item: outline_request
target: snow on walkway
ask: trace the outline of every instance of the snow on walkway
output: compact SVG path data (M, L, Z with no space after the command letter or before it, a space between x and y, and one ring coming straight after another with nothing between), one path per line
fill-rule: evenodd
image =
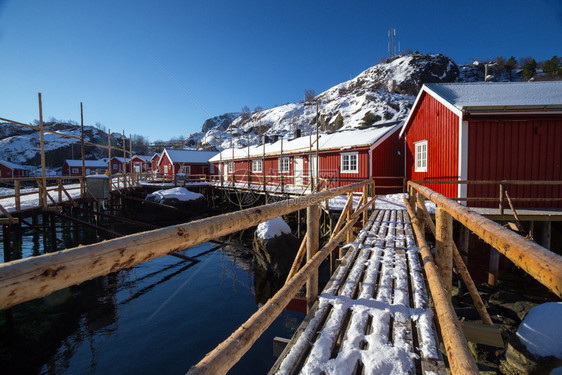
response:
M38 188L31 188L29 189L22 189L20 193L33 193L28 195L24 195L20 197L21 211L28 209L39 207L39 197L37 192ZM3 198L0 197L0 204L9 212L16 212L15 203L15 197ZM70 184L68 185L64 185L64 187L72 198L76 199L80 198L80 184ZM49 193L55 202L59 203L58 197L59 195L57 190L49 190ZM3 189L0 193L2 196L14 194L14 189ZM63 192L62 197L62 202L69 201L68 197ZM52 200L48 199L48 205L52 204ZM7 191L11 190L11 192Z

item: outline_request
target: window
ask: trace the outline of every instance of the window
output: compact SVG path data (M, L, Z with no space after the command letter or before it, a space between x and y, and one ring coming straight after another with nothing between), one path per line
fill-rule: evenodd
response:
M113 170L117 170L118 168L118 164L112 164L112 168Z
M255 173L261 173L262 171L262 160L253 160L252 165L252 171Z
M77 174L79 173L79 169L77 168L72 168L72 174Z
M233 175L234 171L234 162L229 162L228 165L228 173L232 173Z
M164 170L164 174L167 175L168 173L168 165L164 165L164 169L162 170Z
M341 154L341 172L344 173L358 173L358 153L344 153L346 154Z
M428 154L427 145L427 140L422 141L414 143L415 146L415 172L427 172L427 152Z
M215 172L215 165L211 163L210 166L210 174L214 174Z
M279 161L279 169L281 173L289 173L290 171L290 158L286 157L284 158L280 158Z
M180 173L187 174L185 175L190 175L191 173L191 166L181 166L179 172Z

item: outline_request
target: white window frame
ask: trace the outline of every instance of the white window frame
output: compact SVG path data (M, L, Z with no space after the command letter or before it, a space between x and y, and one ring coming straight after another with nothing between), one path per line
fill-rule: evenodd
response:
M341 156L341 173L358 173L359 169L359 163L358 152L350 152L348 153L344 153L340 154ZM354 168L352 167L353 161L354 160L355 167Z
M166 163L163 167L164 176L165 175L169 174L168 173L169 167Z
M234 162L228 162L228 173L230 174L234 174L235 165Z
M428 143L427 139L422 141L416 142L414 144L414 160L415 172L427 172L428 156Z
M261 159L256 159L252 160L252 172L255 173L262 173L263 168L262 161Z
M288 157L281 157L283 158L279 158L279 169L280 173L290 173L290 158Z
M72 168L72 169L71 173L74 174L78 174L79 172L79 168Z
M119 169L119 165L115 163L116 164L112 164L112 168L113 170L117 170Z
M208 173L213 174L215 173L215 164L211 163L210 164L210 169L209 167L210 172Z
M191 166L189 165L182 165L179 170L179 173L182 173L186 175L190 175L191 173Z

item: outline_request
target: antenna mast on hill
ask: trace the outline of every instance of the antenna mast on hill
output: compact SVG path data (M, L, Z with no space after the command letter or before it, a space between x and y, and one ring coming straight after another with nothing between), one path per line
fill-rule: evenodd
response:
M392 57L397 55L396 41L395 42L396 36L396 31L394 28L390 28L388 32L388 39L389 37L388 47L389 57ZM398 52L400 49L400 45L398 41Z

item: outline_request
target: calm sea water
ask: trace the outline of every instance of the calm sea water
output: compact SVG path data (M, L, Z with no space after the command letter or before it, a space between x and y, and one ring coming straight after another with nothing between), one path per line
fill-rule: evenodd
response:
M187 255L201 260L195 264L168 255L58 292L48 297L19 305L0 316L0 359L4 373L57 374L183 374L232 333L259 308L256 298L256 285L262 285L261 281L256 282L256 276L250 262L236 253L213 249L216 244L204 243L181 252ZM272 350L274 336L290 338L304 317L304 314L285 311L262 336L254 346L229 373L234 374L265 374L275 361ZM43 240L26 233L22 248L23 257L43 253ZM78 234L59 228L58 237L70 242L76 241L86 243L96 240L85 232Z

